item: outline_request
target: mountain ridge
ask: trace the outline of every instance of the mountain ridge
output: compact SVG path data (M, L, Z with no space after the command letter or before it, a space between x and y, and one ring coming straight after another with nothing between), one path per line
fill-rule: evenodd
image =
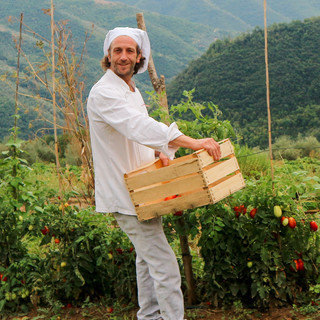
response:
M164 0L160 2L153 0L134 0L114 1L92 0L55 0L55 21L69 20L68 26L71 30L76 49L80 49L83 43L85 32L94 24L93 32L86 48L84 78L87 90L99 79L102 74L100 62L104 37L107 30L117 26L127 26L136 27L136 12L143 12L152 47L152 52L157 72L165 76L167 85L178 74L187 68L189 63L198 58L218 39L231 39L240 34L241 30L250 31L258 20L261 25L263 12L261 3L256 0L245 1L227 0L203 0L196 2L189 0ZM12 35L18 33L18 23L12 24L7 21L8 16L19 17L20 13L24 12L24 22L37 32L49 36L50 30L50 17L44 15L42 9L50 7L50 0L42 1L41 5L35 0L17 0L13 2L4 1L0 13L0 75L15 72L16 67L17 51L11 39ZM320 12L320 5L316 2L312 7L312 0L297 1L289 6L289 0L278 3L274 0L269 0L269 12L276 12L273 17L269 15L269 24L277 18L286 20L295 19L299 16L297 12L300 7L304 14ZM6 77L11 84L11 88L3 82L0 90L1 94L0 103L0 116L4 119L0 127L0 139L8 134L13 122L11 116L14 109L14 97L15 77ZM27 36L24 28L23 48L33 62L40 59L37 52L32 33ZM152 90L148 73L135 77L142 93ZM24 138L30 137L30 131L28 127L32 112L22 113L21 130ZM38 102L31 102L21 98L21 103L28 105L38 104ZM211 17L211 11L206 9L220 7ZM21 90L28 90L26 83L21 83ZM22 69L26 67L26 63L22 61ZM203 24L208 20L212 25ZM162 14L170 12L171 16ZM202 6L206 1L207 5Z
M266 75L265 71L264 34L263 28L257 28L250 33L244 34L232 40L219 40L212 44L205 54L190 63L188 67L171 81L167 88L169 104L177 104L182 97L182 90L194 90L194 101L199 102L209 101L218 105L223 114L239 131L243 137L243 141L251 146L266 146L267 138ZM320 141L320 130L317 123L320 116L320 58L318 53L320 46L320 40L318 36L320 29L320 17L307 19L303 21L294 21L289 24L284 23L271 26L268 30L268 50L270 89L270 100L273 122L273 134L275 138L284 135L296 138L300 133L304 136L308 134L316 137ZM306 113L301 112L305 107Z

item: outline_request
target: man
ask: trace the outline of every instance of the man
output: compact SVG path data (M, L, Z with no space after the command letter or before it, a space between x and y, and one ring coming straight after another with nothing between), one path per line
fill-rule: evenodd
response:
M132 80L134 74L144 72L147 68L150 51L150 45L147 33L142 30L133 28L116 28L108 32L104 44L104 58L102 64L106 72L90 91L87 105L90 129L95 175L95 188L96 211L101 212L112 212L119 225L133 243L137 255L136 264L139 310L137 314L138 320L183 320L184 314L184 306L181 288L181 278L176 258L164 234L160 217L149 221L139 222L124 181L123 174L154 160L156 153L165 165L173 158L176 150L180 147L190 148L194 150L206 149L217 161L221 156L220 148L217 142L210 138L204 139L196 139L183 135L178 129L175 123L168 126L149 117L142 96Z

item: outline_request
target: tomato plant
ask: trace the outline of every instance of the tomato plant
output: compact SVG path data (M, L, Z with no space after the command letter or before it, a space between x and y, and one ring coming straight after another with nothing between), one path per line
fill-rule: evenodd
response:
M176 248L180 235L186 235L193 243L189 246L193 252L194 272L199 299L212 306L231 304L235 300L252 305L266 307L271 303L280 306L287 303L318 302L320 258L319 249L318 216L304 213L318 210L320 201L318 172L319 162L309 159L290 162L284 161L283 168L277 170L273 189L269 173L256 170L250 177L246 177L246 188L213 205L181 211L163 217L163 223L168 240L175 247L182 274L182 288L186 287L182 266L180 251ZM118 227L112 216L95 213L94 208L80 209L69 204L69 197L77 193L65 193L62 200L48 186L44 186L36 179L28 181L28 172L35 170L45 170L45 165L36 165L30 168L21 160L8 154L0 162L0 176L1 180L0 201L0 312L26 311L32 306L46 306L58 310L83 303L87 298L101 300L108 306L113 306L115 301L136 301L135 252L129 240ZM229 121L218 121L219 109L210 103L211 118L202 115L203 105L192 102L192 93L186 93L187 101L175 106L172 110L176 117L182 115L179 124L185 133L196 138L211 136L218 140L234 135ZM189 150L180 150L178 155L184 155ZM307 169L312 173L311 177L306 175Z
M81 303L89 295L92 299L103 297L107 300L135 301L135 253L129 240L116 225L112 216L94 213L93 209L83 210L67 205L67 201L58 197L49 189L45 189L37 185L40 189L32 192L34 185L29 184L26 173L33 169L19 167L19 179L11 178L12 166L17 164L9 159L0 160L0 176L1 180L0 199L0 312L25 311L34 306L46 305L58 310L64 305ZM64 204L64 213L61 209L62 200ZM11 194L15 191L20 190L16 195ZM12 185L20 187L13 190ZM121 247L121 254L116 250ZM109 251L115 253L110 256ZM69 194L64 194L67 199Z
M204 291L212 302L224 304L232 301L236 297L246 303L253 303L257 306L267 306L271 301L276 302L279 306L286 303L295 303L299 299L304 297L305 283L315 284L317 280L319 262L319 239L312 236L312 230L304 221L309 219L300 206L291 195L283 191L275 196L270 183L269 177L261 177L259 181L247 181L247 187L225 200L201 210L200 219L202 233L199 243L205 264L204 269ZM244 204L250 211L249 215L241 215L241 208ZM260 213L254 215L250 213L255 213L256 209ZM286 185L284 190L288 190ZM275 210L276 206L280 207Z

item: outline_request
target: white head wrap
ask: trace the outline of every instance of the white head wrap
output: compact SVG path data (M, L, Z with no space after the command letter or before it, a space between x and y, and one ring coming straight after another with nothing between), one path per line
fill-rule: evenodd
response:
M107 33L104 43L103 51L105 56L108 54L108 50L113 40L119 36L128 36L135 40L142 52L142 56L146 59L143 66L138 71L138 73L142 73L147 70L151 50L150 43L148 36L146 32L142 30L137 28L121 27L117 27Z

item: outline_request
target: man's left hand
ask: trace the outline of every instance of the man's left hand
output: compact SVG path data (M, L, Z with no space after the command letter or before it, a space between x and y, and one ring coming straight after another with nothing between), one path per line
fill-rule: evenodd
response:
M169 165L169 159L166 155L161 152L159 154L159 159L161 160L164 167Z

